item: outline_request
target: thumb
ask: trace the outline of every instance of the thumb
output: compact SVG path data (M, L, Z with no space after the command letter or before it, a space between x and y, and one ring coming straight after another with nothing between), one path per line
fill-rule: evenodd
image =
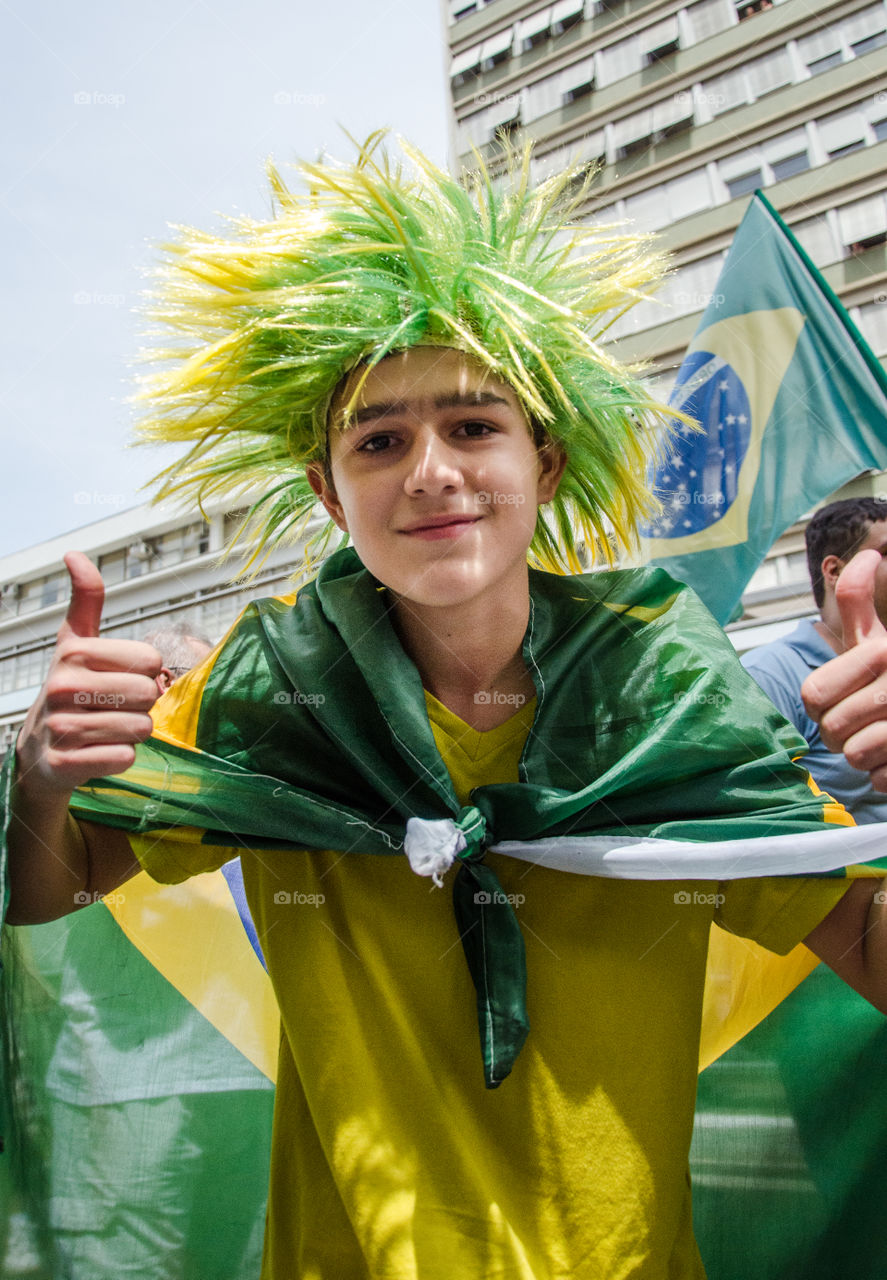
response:
M835 588L836 599L841 621L845 651L868 639L887 634L877 614L874 601L875 579L882 557L880 551L868 549L857 553L840 573Z
M71 597L66 617L59 632L59 639L71 636L88 637L98 637L104 599L104 584L98 568L82 552L68 552L64 558L71 582Z

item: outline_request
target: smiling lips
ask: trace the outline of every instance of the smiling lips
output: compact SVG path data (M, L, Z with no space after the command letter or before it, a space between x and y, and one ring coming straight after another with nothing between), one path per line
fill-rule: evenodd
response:
M421 522L403 529L400 532L414 538L426 540L438 540L458 537L469 527L477 523L482 517L478 515L462 514L429 516Z

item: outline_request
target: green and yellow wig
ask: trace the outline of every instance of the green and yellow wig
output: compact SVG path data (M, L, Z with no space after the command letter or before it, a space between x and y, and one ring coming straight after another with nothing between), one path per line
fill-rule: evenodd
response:
M514 390L535 430L564 446L569 461L556 498L538 520L530 555L546 568L576 569L578 545L628 545L653 504L646 477L651 454L673 411L652 399L635 371L622 367L599 344L608 327L661 274L661 263L644 238L578 223L575 212L587 196L588 180L572 169L531 188L528 153L510 156L504 178L494 179L482 163L460 182L402 143L402 158L391 159L378 133L361 148L354 164L306 163L297 168L305 190L291 191L272 168L273 215L268 221L234 218L227 238L183 228L159 266L149 314L175 336L148 356L162 367L143 381L149 412L139 431L144 441L185 443L188 451L158 476L160 500L175 496L191 502L222 497L237 506L252 495L245 535L255 555L301 533L316 503L303 467L326 456L329 404L344 376L412 346L434 344L460 349Z

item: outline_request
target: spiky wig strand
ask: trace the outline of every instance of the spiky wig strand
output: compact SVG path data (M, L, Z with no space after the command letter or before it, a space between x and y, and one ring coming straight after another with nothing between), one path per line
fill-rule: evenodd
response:
M308 190L296 194L270 169L274 207L272 220L232 219L230 239L183 228L158 271L149 314L177 336L147 356L164 367L142 381L150 412L139 431L142 441L189 444L186 454L156 477L159 498L240 500L259 491L245 528L255 557L301 532L317 501L304 476L305 464L326 457L329 404L345 375L417 345L442 345L463 351L514 391L535 428L563 446L569 460L556 497L536 527L530 555L544 567L575 570L579 539L609 551L611 539L628 547L653 503L645 478L654 440L675 413L649 397L636 372L620 366L598 343L608 327L662 272L645 239L572 222L587 192L572 169L530 189L528 151L511 159L501 190L482 163L463 183L437 168L419 152L401 143L405 160L391 161L379 133L367 140L353 165L303 164L297 168ZM361 393L357 377L346 414Z

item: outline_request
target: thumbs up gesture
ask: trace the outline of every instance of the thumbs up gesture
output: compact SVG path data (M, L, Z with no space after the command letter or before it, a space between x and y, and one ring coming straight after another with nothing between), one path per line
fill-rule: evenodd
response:
M153 729L148 712L159 694L155 679L161 668L161 655L147 643L98 637L104 598L104 585L98 569L80 552L71 552L64 558L71 581L71 602L59 632L48 675L19 735L17 785L32 795L68 793L91 778L125 771L134 761L134 745L148 737Z
M887 631L878 616L875 605L876 576L883 560L880 551L868 549L858 553L841 572L835 591L844 636L844 652L811 674L802 686L801 693L809 714L819 723L822 739L829 750L843 752L851 766L870 773L874 790L887 792Z

